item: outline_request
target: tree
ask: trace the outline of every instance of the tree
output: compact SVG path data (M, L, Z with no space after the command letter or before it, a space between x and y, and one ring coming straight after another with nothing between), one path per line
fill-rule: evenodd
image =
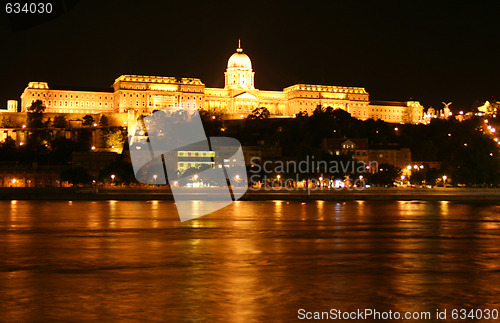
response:
M112 163L100 172L99 177L100 181L104 182L125 183L135 183L137 182L135 178L134 171L132 164L119 160ZM113 178L110 176L114 175Z
M86 126L92 126L94 123L94 119L92 115L85 115L83 118L83 125Z
M106 147L110 147L112 148L119 147L123 146L124 140L125 142L126 134L120 129L116 129L116 131L108 132L105 136L106 141L105 144Z
M53 125L54 128L66 128L66 125L67 121L64 115L59 115L54 118Z
M13 123L11 118L4 115L0 123L0 127L3 128L9 128L13 127Z
M109 127L109 123L108 119L105 115L101 115L99 119L99 124L101 135L100 134L101 147L108 147L108 138L109 140L111 134L111 130Z
M18 157L18 151L16 151L16 143L14 139L11 138L13 137L8 136L5 140L4 142L0 143L0 160L3 161L14 161L19 162Z
M255 108L252 112L247 118L250 119L269 119L270 115L270 111L266 108L265 107L261 107L259 108Z
M218 113L214 112L210 112L206 110L200 108L198 111L207 136L219 136L223 127L222 115Z
M86 169L80 166L76 166L78 167L68 169L62 172L61 174L61 178L63 181L67 181L73 185L83 184L87 184L91 183L93 179L91 175L89 175Z
M109 122L108 118L104 115L101 115L99 122L99 127L106 128L109 126Z
M44 124L42 120L43 120L43 111L44 113L46 107L45 106L41 100L35 100L28 109L27 118L27 127L30 128L43 128Z
M32 102L31 106L28 108L28 112L33 113L42 113L44 112L46 108L42 101L43 100L37 100L33 102Z
M308 117L308 113L305 111L301 111L296 114L295 115L296 118L306 118Z
M382 186L393 186L393 184L401 175L401 171L397 166L387 164L383 164L379 166L378 171L371 175L371 183Z

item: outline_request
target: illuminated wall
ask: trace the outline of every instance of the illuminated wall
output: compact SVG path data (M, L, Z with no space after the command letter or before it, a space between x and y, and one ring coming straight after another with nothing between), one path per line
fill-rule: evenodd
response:
M30 82L27 87L23 92L21 96L21 112L26 112L34 101L41 100L46 107L46 112L61 113L103 113L115 111L114 92L75 91L73 90L60 90L50 89L47 82Z

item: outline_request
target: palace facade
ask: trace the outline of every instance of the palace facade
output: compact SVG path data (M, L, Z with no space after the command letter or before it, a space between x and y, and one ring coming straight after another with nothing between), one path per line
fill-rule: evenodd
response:
M256 89L254 83L254 73L250 59L239 45L234 54L229 58L225 75L225 88L208 88L199 78L186 78L132 75L122 75L116 79L110 91L80 91L51 89L47 82L30 82L21 95L21 112L26 112L33 101L42 100L46 107L46 112L61 113L84 113L88 114L107 113L129 113L129 115L146 114L179 103L189 101L210 112L224 114L226 118L245 118L256 108L265 107L270 111L272 117L291 117L301 112L312 113L318 106L342 109L361 120L372 119L395 123L420 123L423 115L423 107L418 101L396 102L385 101L381 102L370 101L368 92L363 87L352 87L300 84L293 85L280 91L268 91Z

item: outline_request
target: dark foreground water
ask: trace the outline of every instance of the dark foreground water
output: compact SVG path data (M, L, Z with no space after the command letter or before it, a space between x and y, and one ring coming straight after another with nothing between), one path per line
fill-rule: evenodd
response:
M183 322L198 321L239 322L275 322L296 320L300 308L308 311L351 310L368 308L397 311L431 311L458 308L500 308L500 206L441 202L280 202L238 202L216 213L184 223L178 221L173 202L98 201L65 202L1 201L0 206L0 321L111 321L126 320Z

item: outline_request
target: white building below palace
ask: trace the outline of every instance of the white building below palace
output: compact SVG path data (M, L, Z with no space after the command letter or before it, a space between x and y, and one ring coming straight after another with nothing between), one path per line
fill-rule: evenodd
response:
M352 116L362 120L372 119L395 123L420 123L423 115L423 107L418 101L396 102L371 102L365 89L360 87L351 87L299 84L288 87L280 91L268 91L256 89L254 85L254 74L250 59L240 46L229 59L225 76L225 88L209 88L197 78L186 78L128 75L119 76L113 84L113 90L108 92L83 91L51 89L47 82L30 82L21 95L21 112L26 112L33 101L42 100L46 106L46 112L65 113L86 113L91 114L135 111L140 114L149 114L155 111L182 102L193 100L200 107L208 111L225 114L227 118L244 118L256 108L266 107L274 117L291 117L300 112L312 113L317 106L339 108L349 112Z

